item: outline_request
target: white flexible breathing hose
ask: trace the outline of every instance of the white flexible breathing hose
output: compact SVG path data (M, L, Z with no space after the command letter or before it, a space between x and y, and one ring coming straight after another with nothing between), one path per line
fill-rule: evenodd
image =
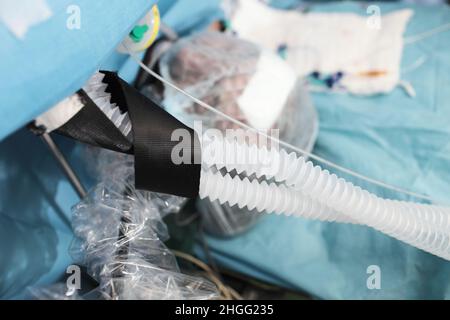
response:
M255 209L260 212L264 211L271 212L278 214L293 215L313 219L349 223L353 222L350 218L334 211L309 197L297 191L282 185L278 185L264 181L260 183L256 180L251 181L247 178L240 180L239 176L231 177L228 173L223 176L220 172L213 172L210 170L202 170L201 175L199 195L202 199L208 197L211 201L218 200L222 205L226 202L231 206L236 205L240 208L246 207L250 210Z
M382 199L320 168L293 153L288 155L284 150L277 152L257 149L255 154L251 146L242 149L253 156L266 153L269 163L282 163L283 165L272 166L255 162L236 162L236 166L229 162L202 161L206 167L216 166L218 168L235 169L239 172L254 173L259 176L273 177L275 181L282 182L287 186L272 185L253 183L248 180L242 181L237 177L222 179L220 174L205 170L201 170L200 197L241 205L254 206L256 200L265 204L255 208L265 210L276 207L277 211L290 210L291 214L307 216L309 211L319 213L313 217L330 221L341 221L364 224L374 228L416 247L450 260L450 208ZM425 200L434 201L428 196L419 194L380 182L347 169L263 133L217 110L166 80L143 64L135 54L130 53L133 59L148 73L174 89L184 94L203 107L249 130L291 149L299 152L339 170L379 186ZM266 198L276 200L276 206L267 201ZM291 202L283 208L283 200ZM299 198L297 204L291 197ZM240 193L228 191L240 189ZM299 202L305 202L303 207ZM292 189L297 190L293 194Z
M213 173L207 170L202 170L200 185L200 198L208 197L212 200L218 199L222 203L227 201L231 205L237 204L241 207L246 205L252 210L255 206L258 211L278 212L322 220L349 222L364 224L414 246L450 260L450 209L445 207L382 199L319 167L293 153L289 154L284 150L261 148L226 140L215 139L202 145L202 161L204 167L226 168L227 171L235 170L239 173L245 173L249 176L272 178L283 185L260 183L256 180L251 182L247 179L240 180L238 176L232 178L228 175L222 177L220 173Z
M272 183L245 180L240 180L239 176L221 175L220 171L215 173L210 170L202 170L199 192L201 198L208 197L212 200L218 200L222 203L227 202L232 205L245 206L263 211L282 213L322 220L365 224L407 243L450 261L450 208L382 199L322 169L294 153L288 154L285 150L277 151L233 144L238 151L228 155L232 160L247 154L255 161L224 161L223 155L210 158L202 157L204 167L226 168L229 172L234 169L240 173L254 174L258 177L272 178L283 185ZM290 149L300 152L342 171L380 186L422 199L433 201L430 197L382 183L348 170L277 139L270 139ZM134 60L151 75L189 97L203 107L249 130L258 131L224 114L169 82L145 66L134 54L130 53ZM219 152L224 149L211 145L209 150ZM201 153L210 155L206 147ZM409 39L412 44L417 39Z

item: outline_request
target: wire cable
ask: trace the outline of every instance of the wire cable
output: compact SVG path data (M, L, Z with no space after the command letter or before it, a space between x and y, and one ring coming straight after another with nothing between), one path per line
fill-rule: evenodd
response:
M450 23L447 23L429 30L407 37L404 38L404 44L407 45L412 44L425 39L434 35L437 34L450 30Z

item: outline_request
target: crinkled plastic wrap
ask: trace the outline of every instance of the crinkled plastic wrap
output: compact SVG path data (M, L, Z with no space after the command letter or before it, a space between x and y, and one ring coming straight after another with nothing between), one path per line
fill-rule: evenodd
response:
M280 129L280 138L294 143L303 149L311 150L318 132L318 118L306 88L305 81L296 77L295 73L280 57L259 47L252 43L227 34L209 31L196 34L179 40L162 56L159 65L162 76L199 99L242 122L252 125L262 130ZM221 129L240 128L229 121L195 103L188 97L166 85L164 89L163 105L168 111L187 124L192 126L194 120L201 120L204 127ZM268 99L268 110L262 109L261 103Z
M162 218L170 212L178 211L184 200L183 198L135 190L133 180L133 161L132 157L103 150L98 156L100 175L104 181L100 183L79 203L73 207L72 225L75 236L70 252L77 264L85 266L89 275L99 283L98 287L87 295L89 298L121 300L136 299L212 299L218 297L217 288L207 280L180 273L175 257L162 241L168 240L168 232ZM45 291L35 291L38 298L64 298L68 296L62 289L53 291L49 288ZM73 298L87 298L76 296Z
M246 122L245 117L237 104L237 100L244 90L251 76L255 73L260 52L258 47L248 42L219 33L213 32L206 32L182 39L175 43L162 57L159 64L161 74L167 79L196 97L228 114L239 120ZM171 88L165 86L163 105L175 116L191 125L193 120L202 120L204 125L210 128L218 128L225 129L233 126L195 103L187 97Z
M162 57L159 65L162 76L194 96L223 112L245 123L262 130L279 129L279 137L307 151L311 151L315 141L318 130L317 114L310 99L304 80L298 78L290 67L279 57L273 53L263 50L253 43L226 34L207 31L177 41ZM202 215L206 231L219 236L232 236L243 232L262 216L258 213L205 200L198 200L197 206ZM193 125L194 121L202 121L203 129L214 128L223 130L239 128L237 125L225 119L195 103L189 98L170 87L165 86L163 104L168 111L188 125Z

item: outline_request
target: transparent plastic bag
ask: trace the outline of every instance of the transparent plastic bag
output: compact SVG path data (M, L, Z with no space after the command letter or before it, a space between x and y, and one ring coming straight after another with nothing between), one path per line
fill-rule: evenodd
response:
M145 261L137 259L131 260L118 261L121 271L120 276L111 277L108 281L103 282L102 286L98 289L101 293L104 299L139 300L204 300L217 298L216 287L210 282L197 277L182 274L178 272L155 267Z
M75 238L69 251L76 263L86 266L88 274L99 283L97 288L85 295L68 295L65 284L43 289L34 289L33 296L39 299L110 299L117 300L140 299L213 299L219 296L217 289L212 283L202 278L181 274L175 257L163 242L169 238L168 231L162 219L166 214L179 210L185 199L178 197L159 194L135 189L133 181L134 174L132 157L104 150L100 151L88 150L90 164L103 181L93 188L85 198L72 208L72 224Z
M151 193L137 191L129 184L124 193L118 193L108 188L108 186L102 183L93 190L88 197L73 208L73 227L77 240L71 250L72 256L88 267L89 273L98 281L102 281L103 277L109 277L116 265L116 259L121 259L125 256L131 261L135 259L144 260L159 267L171 270L178 270L175 258L162 242L168 239L168 233L157 204L153 202Z
M159 66L162 76L197 98L242 122L263 130L278 129L280 138L307 151L311 151L318 131L318 118L307 91L305 81L296 77L294 73L280 57L264 50L252 43L227 34L207 31L178 40L162 57ZM199 200L196 205L203 218L203 224L207 232L220 236L233 236L246 230L256 222L262 215L257 212L221 204L207 200ZM195 121L202 121L203 129L214 128L224 131L228 129L239 129L237 125L198 105L190 99L169 86L165 86L163 104L168 111L186 124L192 126Z
M174 255L162 242L169 238L168 231L162 219L166 214L179 210L184 200L183 198L136 190L133 181L134 174L132 157L120 155L116 157L106 151L102 151L105 155L99 157L100 169L114 167L114 174L111 179L110 170L103 173L110 178L96 186L86 198L73 208L73 224L74 232L78 239L70 249L73 256L82 259L82 263L87 266L89 274L101 284L97 290L103 299L210 299L218 296L216 286L203 279L181 274Z
M248 121L236 102L245 89L252 75L256 72L260 51L258 47L248 42L218 32L203 32L177 41L162 57L159 64L161 74L167 79L196 97L241 121L246 122ZM201 120L205 127L222 129L233 128L233 125L194 103L188 97L167 86L164 90L164 97L163 104L168 111L191 127L194 120Z
M85 151L85 159L89 170L92 175L96 176L98 181L103 183L108 186L108 189L122 194L126 188L134 188L134 156L116 152L105 149L101 149L96 147L86 146ZM186 201L186 199L181 197L150 192L144 196L151 197L152 201L157 205L158 209L164 216L170 213L175 213L179 211Z

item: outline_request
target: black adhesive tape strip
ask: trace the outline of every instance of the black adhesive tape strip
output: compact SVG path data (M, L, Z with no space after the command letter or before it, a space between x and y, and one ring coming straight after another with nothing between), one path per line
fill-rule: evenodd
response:
M116 102L122 108L127 109L131 120L134 140L133 147L135 158L135 180L136 188L186 197L194 197L198 196L201 168L200 159L201 155L200 142L194 130L188 127L160 107L157 103L146 97L112 72L102 71L105 75L104 82L108 84L107 90L112 96L112 103ZM181 158L185 160L183 163L177 164ZM181 135L172 137L173 133L178 133ZM177 158L174 162L173 156Z
M56 133L75 139L88 144L124 153L133 153L133 148L132 144L121 132L95 104L84 91L80 90L77 93L80 97L84 105L82 109L66 123L55 131Z

